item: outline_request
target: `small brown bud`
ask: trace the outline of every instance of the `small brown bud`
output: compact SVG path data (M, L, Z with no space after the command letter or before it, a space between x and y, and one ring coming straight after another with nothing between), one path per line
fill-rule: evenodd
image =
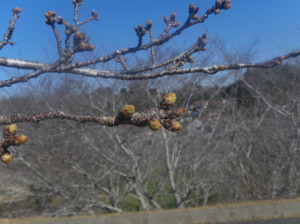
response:
M5 130L6 133L13 135L15 135L18 129L16 124L10 124L6 126L4 130Z
M12 10L13 13L17 13L17 14L21 12L22 10L23 9L17 7L13 9Z
M218 14L220 11L220 9L216 9L215 11L214 9L214 14Z
M77 27L72 27L71 30L72 34L73 33L77 31Z
M169 119L170 117L171 119L179 117L183 115L186 110L185 108L179 108L181 109L172 110L169 115Z
M193 14L195 14L199 11L199 7L198 7L194 10Z
M146 23L145 29L147 30L151 29L152 25L152 22L153 21L150 20L146 21L145 25Z
M176 12L175 12L171 14L170 19L173 23L174 22L176 18Z
M170 129L170 131L179 131L181 128L181 124L177 121L173 120L169 120L168 122Z
M231 8L231 5L229 4L224 4L224 8L225 10Z
M220 65L218 68L220 70L222 70L226 67L224 65Z
M73 35L74 40L78 41L81 40L81 35L80 31L77 30L74 35L74 37Z
M55 17L56 16L56 12L54 11L49 11L51 12L47 12L49 13L51 17Z
M3 153L1 156L1 161L7 164L10 163L13 158L13 156L9 153Z
M280 59L280 60L284 60L285 58L285 56L281 56Z
M186 63L183 61L179 61L178 63L178 67L180 67L184 65Z
M197 15L193 15L192 19L195 20L199 19L198 18L198 16Z
M143 28L142 24L140 24L138 25L138 29L141 33L143 29Z
M127 117L127 118L132 116L135 112L135 106L133 105L126 105L128 104L124 105L122 108L122 111L121 111L124 116Z
M44 20L47 25L51 25L52 24L50 20L48 19L46 19Z
M141 34L143 37L146 33L146 29L144 29Z
M65 34L69 36L71 33L72 32L68 29L66 29L65 32Z
M160 104L160 107L163 109L165 109L170 106L173 106L176 101L177 98L175 93L169 93L165 95Z
M17 135L15 136L14 137L14 145L15 145L19 146L23 144L27 141L28 137L24 135Z
M79 47L79 51L83 51L87 50L88 46L89 45L83 42L80 42Z
M92 44L88 44L87 51L91 51L95 49L95 46Z
M52 19L51 17L51 22L54 23L56 23L57 19L58 18L54 17Z
M153 130L159 130L160 129L160 125L161 125L159 120L157 119L153 119L149 121L149 127Z
M163 19L166 24L168 24L169 20L167 16L164 16Z
M225 0L225 4L230 4L231 2L231 0Z
M195 4L191 3L189 5L189 14L194 13L194 5Z
M49 19L51 17L49 13L48 12L44 14L47 19Z
M202 38L206 39L207 37L207 33L203 33Z
M217 6L221 6L222 4L222 0L216 0L215 6L216 5Z

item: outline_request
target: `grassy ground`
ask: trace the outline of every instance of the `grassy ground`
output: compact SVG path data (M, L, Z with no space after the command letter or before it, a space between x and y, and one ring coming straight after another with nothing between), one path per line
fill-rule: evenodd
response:
M235 207L239 207L251 205L275 204L280 204L280 203L296 201L300 202L300 197L295 199L271 200L243 202L237 203L219 204L211 206L206 206L198 208L191 208L177 209L177 211L191 210L198 209L204 209L202 210L209 209ZM91 216L76 216L78 217L65 218L61 218L41 217L19 218L13 219L6 218L2 219L0 219L0 224L6 224L4 223L11 224L30 224L36 222L54 221L55 220L59 221L77 219L75 220L88 218ZM134 215L138 213L137 212L135 212L130 213L117 213L105 215L103 216L109 216L130 215ZM155 213L166 212L170 212L175 210L161 210L159 211L155 211L139 212L138 214Z

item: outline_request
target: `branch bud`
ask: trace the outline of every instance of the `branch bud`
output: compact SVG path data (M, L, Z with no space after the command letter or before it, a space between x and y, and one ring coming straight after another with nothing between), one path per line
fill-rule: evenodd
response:
M142 24L139 24L138 27L138 31L141 33L143 31L143 27Z
M194 5L195 4L191 3L189 5L189 14L192 14L194 11Z
M224 4L224 8L225 10L231 8L231 5L229 4Z
M215 11L214 9L214 13L215 15L219 13L220 11L220 9L216 9Z
M145 25L146 23L145 29L147 30L151 29L152 25L152 22L153 21L150 20L146 21Z
M197 20L198 18L198 16L197 15L193 15L192 18L192 20Z
M95 49L95 45L91 44L88 44L87 51L91 51Z
M13 135L15 135L18 129L16 124L10 124L6 126L4 130L6 133Z
M13 156L9 153L5 152L7 153L3 153L1 156L1 160L2 162L7 164L10 163L13 158Z
M124 105L122 108L122 111L121 111L124 116L128 118L132 116L135 112L135 106L133 105L126 105L128 104Z
M181 124L177 121L173 120L169 120L168 122L170 130L171 131L179 131L181 128Z
M219 7L220 6L222 5L222 0L216 0L216 1L215 5Z
M19 146L23 144L27 141L28 137L24 135L18 135L14 136L14 145Z
M170 23L169 22L169 20L167 16L164 16L163 19L166 24Z
M177 98L175 93L167 93L169 94L165 95L160 104L161 109L167 109L167 107L172 106L173 106L176 101L176 97Z
M224 65L220 65L218 68L220 70L222 70L226 67Z
M157 119L153 119L149 121L149 127L153 130L159 130L160 129L160 125L161 125L159 120Z
M174 118L180 117L181 116L185 113L186 109L184 108L179 108L181 109L172 110L170 114L169 112L169 118L173 119Z
M176 16L176 12L175 12L171 14L170 19L172 22L175 22Z

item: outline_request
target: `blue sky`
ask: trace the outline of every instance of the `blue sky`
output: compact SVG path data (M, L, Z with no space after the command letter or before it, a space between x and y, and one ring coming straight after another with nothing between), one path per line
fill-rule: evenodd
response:
M204 24L200 24L187 31L172 41L172 46L179 47L186 46L196 40L196 38L204 32L208 33L208 43L207 48L209 48L209 38L217 36L225 41L229 47L235 47L244 46L254 38L259 37L258 52L257 60L266 60L292 50L300 49L300 0L232 0L232 8L217 15L212 15ZM164 15L170 16L172 12L177 12L177 21L183 23L186 18L190 0L109 0L85 0L79 10L79 18L83 20L89 17L92 8L98 12L99 20L91 22L79 29L91 37L91 43L95 44L99 54L105 54L119 48L136 46L137 40L133 27L149 19L153 20L153 32L156 37L164 28L164 23L162 19ZM57 57L55 42L51 29L44 22L44 13L48 10L54 10L66 20L72 22L73 11L71 0L53 0L49 1L35 0L1 0L0 16L0 33L1 41L11 16L11 9L17 6L22 8L21 17L17 22L12 41L18 41L17 45L4 47L0 52L0 57L7 57L28 60L50 62ZM194 0L195 6L200 6L200 16L209 7L214 4L215 0ZM0 69L0 79L10 77ZM62 32L64 27L60 27Z

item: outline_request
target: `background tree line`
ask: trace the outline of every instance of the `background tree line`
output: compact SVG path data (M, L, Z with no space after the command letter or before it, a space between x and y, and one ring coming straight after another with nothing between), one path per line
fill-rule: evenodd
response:
M161 130L156 132L146 128L120 126L116 127L100 127L96 124L83 124L65 120L51 120L36 124L19 124L21 129L36 140L20 149L13 149L14 157L13 166L6 166L1 169L1 190L5 192L1 207L1 216L13 216L34 214L59 216L120 211L133 211L198 206L220 202L288 198L299 196L299 119L299 63L295 63L270 69L252 69L245 72L241 79L227 85L203 86L198 76L192 76L187 79L170 80L178 86L172 90L178 95L178 106L186 108L188 112L179 120L184 127L180 134ZM127 84L116 82L108 86L99 81L96 85L82 78L67 76L62 81L46 77L38 83L23 89L18 93L0 101L2 111L7 114L30 113L58 108L80 114L116 113L124 103L132 103L140 110L156 105L166 92L159 81L135 81ZM44 89L42 95L36 88Z

